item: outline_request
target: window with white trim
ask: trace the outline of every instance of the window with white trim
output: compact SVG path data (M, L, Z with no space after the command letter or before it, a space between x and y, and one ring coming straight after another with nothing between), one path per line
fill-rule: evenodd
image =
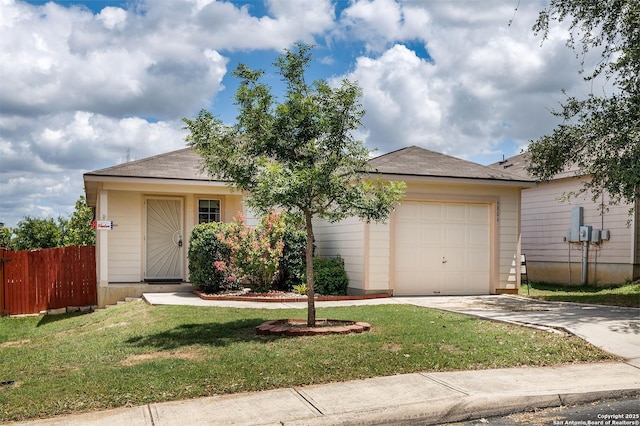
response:
M220 222L220 200L208 199L198 199L198 223L216 222Z

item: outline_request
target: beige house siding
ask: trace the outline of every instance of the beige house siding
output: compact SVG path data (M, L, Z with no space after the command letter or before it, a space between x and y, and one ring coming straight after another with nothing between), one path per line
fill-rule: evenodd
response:
M314 233L316 248L315 256L324 257L333 257L339 255L345 260L345 268L349 278L349 287L361 291L365 291L367 287L367 283L365 277L365 248L364 244L366 232L366 224L356 218L350 218L336 223L331 223L325 220L320 220L314 221Z
M143 203L141 194L136 192L109 191L109 220L113 221L115 225L112 231L100 231L109 233L109 265L108 274L110 282L136 282L141 280L142 268L142 247L141 236L143 232L142 227L142 209Z
M633 233L635 242L635 258L634 262L636 267L634 275L636 277L640 276L640 199L636 201L635 206L634 212L635 212L634 218L635 232Z
M368 262L365 269L366 274L366 283L365 290L369 292L381 292L388 291L391 278L391 228L388 223L371 223L366 225L366 229L368 236L368 241L367 245L368 249Z
M587 194L565 201L561 199L564 194L577 191L582 187L584 181L574 176L553 181L522 191L522 247L527 259L529 280L534 281L579 284L581 277L581 263L582 249L580 243L569 243L565 241L567 230L571 227L572 207L583 206L583 225L590 225L595 229L606 229L610 231L610 240L597 244L590 244L588 262L588 281L592 284L619 283L638 275L634 270L634 264L638 265L638 227L637 216L629 216L629 205L612 205L602 214L599 208L599 203L591 200L591 196ZM608 200L604 198L604 203L608 205ZM626 224L631 220L630 227Z

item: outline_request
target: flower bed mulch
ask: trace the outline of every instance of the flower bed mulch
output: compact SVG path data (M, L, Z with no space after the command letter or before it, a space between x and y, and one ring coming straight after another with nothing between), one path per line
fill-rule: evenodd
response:
M196 290L192 291L202 299L207 300L239 301L256 302L271 302L282 303L303 302L307 302L307 296L293 293L274 291L266 293L242 292L238 292L222 294L206 294ZM354 296L332 296L316 295L314 299L318 301L360 300L369 299L384 298L391 297L385 293L378 294L370 294Z
M306 319L282 319L268 321L256 327L256 334L261 335L301 336L307 336L333 334L361 333L365 331L369 331L371 327L369 323L344 320L320 319L316 319L316 327L307 327Z

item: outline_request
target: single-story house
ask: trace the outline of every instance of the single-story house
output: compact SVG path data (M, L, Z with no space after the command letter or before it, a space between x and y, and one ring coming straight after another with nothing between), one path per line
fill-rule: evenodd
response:
M318 256L343 256L350 281L349 292L355 294L386 292L393 295L484 294L517 291L520 281L515 266L520 254L520 190L534 185L532 180L417 147L409 147L372 159L371 164L383 179L406 181L407 192L401 204L385 224L364 223L355 218L336 223L316 222L315 229ZM180 150L85 173L84 180L87 204L95 209L95 217L100 225L113 223L113 228L98 230L96 247L99 305L109 304L130 296L138 296L153 286L153 291L172 291L188 281L187 253L191 228L202 221L230 221L239 211L255 222L243 201L243 193L200 173L200 157L189 148Z
M522 251L525 255L527 278L532 281L569 284L582 284L584 246L587 246L585 262L586 282L591 285L618 284L640 278L640 200L636 200L635 205L626 204L610 205L606 196L596 203L589 192L576 197L566 198L567 194L579 192L588 176L581 175L575 167L556 175L553 179L522 191L521 225L522 229ZM528 154L524 153L491 165L495 170L506 171L526 179L531 177L527 171ZM583 236L572 231L577 223L584 228ZM636 208L631 216L629 212L632 207ZM604 210L600 208L602 204L606 206Z

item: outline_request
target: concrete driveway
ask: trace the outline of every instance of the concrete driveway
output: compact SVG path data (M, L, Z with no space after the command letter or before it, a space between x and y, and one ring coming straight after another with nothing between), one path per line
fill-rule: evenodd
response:
M445 296L413 297L393 297L394 301L425 307L439 309L519 324L540 326L563 329L609 352L624 358L634 365L640 367L640 309L561 302L547 302L506 295L489 295L485 296Z

